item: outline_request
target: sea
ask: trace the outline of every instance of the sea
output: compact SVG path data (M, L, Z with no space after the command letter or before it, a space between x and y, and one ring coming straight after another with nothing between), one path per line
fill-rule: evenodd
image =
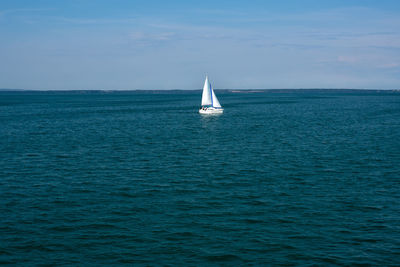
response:
M224 110L223 115L202 115L198 113L202 91L0 91L0 264L16 266L336 266L400 266L400 91L378 90L215 90Z

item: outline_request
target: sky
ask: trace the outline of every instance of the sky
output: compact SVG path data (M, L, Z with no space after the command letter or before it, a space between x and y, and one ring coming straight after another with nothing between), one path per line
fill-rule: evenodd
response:
M400 1L396 0L284 0L280 1L270 0L204 0L200 1L156 0L58 0L0 0L0 88L50 90L83 90L87 89L122 90L151 89L201 89L207 74L216 89L338 88L377 89L400 89Z

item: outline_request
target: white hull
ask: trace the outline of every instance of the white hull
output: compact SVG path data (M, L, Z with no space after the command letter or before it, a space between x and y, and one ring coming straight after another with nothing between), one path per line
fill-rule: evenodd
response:
M221 108L217 108L209 107L207 108L201 108L199 111L200 114L221 114L223 113L223 109Z

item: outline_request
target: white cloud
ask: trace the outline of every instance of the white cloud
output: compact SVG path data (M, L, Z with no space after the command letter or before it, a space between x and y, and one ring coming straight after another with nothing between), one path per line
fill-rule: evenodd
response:
M396 63L392 62L393 63L387 63L377 66L381 68L388 69L396 68L400 67L400 63Z
M338 56L338 62L349 63L355 63L359 61L357 57L353 56Z
M177 35L173 32L163 32L151 33L139 31L135 32L133 32L129 34L129 36L130 40L135 41L141 43L151 44L153 42L162 42L169 41L175 38L176 36Z

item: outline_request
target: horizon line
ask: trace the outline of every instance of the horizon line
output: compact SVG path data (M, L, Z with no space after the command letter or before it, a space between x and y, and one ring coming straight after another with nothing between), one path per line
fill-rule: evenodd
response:
M129 91L199 91L204 90L200 88L198 89L31 89L9 88L0 88L0 91L39 91L43 92L50 91L52 92L57 91L116 91L120 92ZM252 90L256 91L275 90L362 90L369 91L367 90L378 91L400 91L400 88L390 88L386 89L378 88L320 88L316 87L314 88L250 88L242 89L244 88L239 89L233 88L218 88L220 89L213 88L214 90L237 91L247 91Z

